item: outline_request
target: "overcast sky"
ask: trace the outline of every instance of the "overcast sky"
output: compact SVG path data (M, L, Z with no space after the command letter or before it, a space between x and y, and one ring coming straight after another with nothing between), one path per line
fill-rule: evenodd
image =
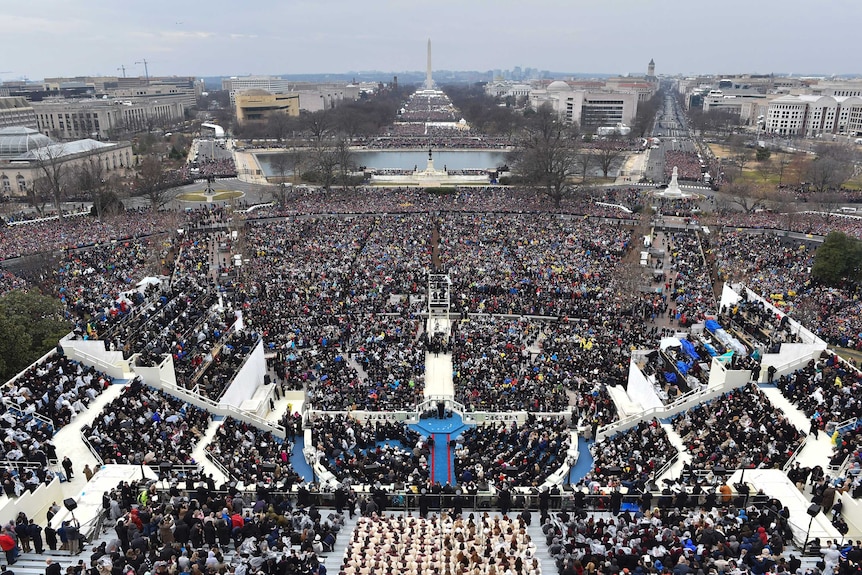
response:
M573 73L643 73L650 58L655 58L657 73L767 73L772 72L838 74L862 73L862 59L856 28L862 19L862 0L535 0L137 0L38 0L19 2L0 1L0 80L83 75L120 75L118 67L125 65L127 75L144 75L142 59L149 61L149 75L223 75L424 70L426 39L432 37L434 69L487 71L518 66Z

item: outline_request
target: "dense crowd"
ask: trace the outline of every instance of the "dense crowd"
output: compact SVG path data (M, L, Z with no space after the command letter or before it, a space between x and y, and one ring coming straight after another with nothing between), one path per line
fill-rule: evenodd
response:
M6 270L0 270L0 296L15 290L27 290L29 287L29 282L13 273Z
M792 536L788 510L776 500L767 500L762 508L735 508L717 499L714 493L702 493L688 497L695 506L676 509L664 504L635 513L625 512L609 518L588 517L584 514L564 512L544 523L542 529L561 575L608 575L627 572L648 574L669 573L683 575L703 572L736 574L747 572L759 574L779 572L796 573L801 564L800 559L791 554L789 559L781 556Z
M210 416L207 412L162 392L146 386L137 378L126 386L120 396L107 405L91 425L82 428L82 436L86 437L92 449L106 463L144 464L157 466L161 463L184 464L193 464L192 453L198 440L206 430Z
M429 467L430 447L429 439L412 430L402 422L388 421L368 421L364 424L343 415L327 416L316 416L311 422L312 438L317 460L341 482L351 485L361 484L365 485L403 483L410 485L421 486L426 484L430 475Z
M827 424L843 422L862 415L862 403L859 392L862 387L862 373L831 353L825 353L817 360L812 360L805 366L790 374L781 376L774 381L785 397L812 419L813 429L825 429Z
M3 400L7 407L13 407L25 415L37 414L51 421L51 430L41 429L48 434L47 438L67 424L79 413L87 408L89 404L111 384L110 379L103 373L59 355L52 355L43 361L33 365L17 378L5 384L3 392ZM38 422L33 419L29 426L38 426Z
M750 235L737 231L723 230L713 248L720 278L734 282L742 281L750 288L799 321L814 333L832 345L862 349L862 303L855 287L848 285L837 287L828 287L814 282L811 276L815 250L806 244L795 240L777 238L774 234Z
M281 495L272 494L266 486L260 486L248 502L237 490L217 492L211 480L189 476L184 490L174 481L166 494L158 494L155 483L123 482L105 496L109 517L117 522L112 532L116 535L92 550L91 561L97 575L107 575L115 570L130 575L149 573L161 575L219 573L251 573L260 572L305 575L317 574L320 561L318 554L332 549L343 523L343 516L335 513L322 514L301 494L295 503Z
M431 518L394 516L373 516L360 520L349 543L338 575L363 575L367 573L418 575L429 573L441 573L463 575L478 573L498 574L540 575L541 570L536 546L526 531L527 526L522 518L493 517L486 515L465 517L445 514Z
M666 179L670 179L674 166L678 171L678 178L681 180L700 181L703 177L701 168L702 162L696 153L677 150L666 150L664 156L664 170Z
M468 484L474 481L478 483L488 482L495 485L528 486L540 486L548 476L567 464L567 452L571 444L572 432L564 418L540 417L529 414L524 425L503 422L470 428L462 432L456 441L455 450L455 470L460 482Z
M652 481L657 480L656 473L663 469L665 465L677 455L677 450L671 443L665 430L657 420L643 421L637 425L593 444L590 448L594 458L594 466L591 474L606 483L610 480L618 480L623 486L641 491Z
M708 403L701 404L673 418L673 427L680 436L691 456L691 468L696 471L709 471L719 466L729 470L744 468L781 468L800 445L803 437L801 432L792 425L783 412L773 406L758 386L750 385L725 394L719 398Z
M128 210L116 216L107 217L100 221L85 217L31 223L9 227L0 227L0 257L6 259L29 254L99 244L105 244L115 240L141 237L174 229L177 216L175 212L163 211L153 212L147 208L140 210Z
M531 350L540 332L540 324L525 320L509 320L495 316L485 317L480 316L455 325L452 336L452 356L456 397L468 410L493 411L506 411L557 412L565 410L570 402L562 381L544 381L544 374L535 372L530 366Z
M301 480L289 461L294 445L288 440L283 441L275 436L269 431L264 431L239 420L228 417L221 424L206 449L207 456L217 462L227 473L231 480L241 482L248 488L262 483L272 489L290 491L292 486Z

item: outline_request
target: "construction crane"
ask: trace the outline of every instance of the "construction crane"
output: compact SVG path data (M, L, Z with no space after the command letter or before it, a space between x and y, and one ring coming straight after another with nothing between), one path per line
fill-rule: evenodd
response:
M126 76L125 70L126 70L124 65L122 65L116 69L119 70L117 71L121 70L123 74L123 78L127 77Z
M145 75L147 86L149 83L148 69L147 65L148 63L146 59L142 59L141 61L136 61L135 64L143 64L145 68Z

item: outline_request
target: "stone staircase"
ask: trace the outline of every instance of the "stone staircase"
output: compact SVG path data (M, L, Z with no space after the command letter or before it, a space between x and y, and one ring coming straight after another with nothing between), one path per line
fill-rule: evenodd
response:
M549 554L548 547L545 536L541 529L541 517L539 513L532 513L531 524L526 530L536 547L536 553L535 557L539 559L541 572L542 575L556 575L558 572L554 558Z
M340 567L344 558L346 549L349 543L352 539L353 532L357 524L360 514L356 513L352 519L345 510L344 517L344 524L336 537L336 541L333 550L319 555L319 559L326 567L327 573L336 574L340 571ZM321 510L322 515L325 512Z

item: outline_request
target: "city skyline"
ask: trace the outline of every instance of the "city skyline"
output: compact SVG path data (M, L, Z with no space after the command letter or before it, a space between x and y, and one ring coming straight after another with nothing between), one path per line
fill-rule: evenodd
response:
M0 8L0 20L6 24L0 43L0 53L7 55L0 64L0 80L61 76L114 75L144 76L144 59L150 76L345 73L365 70L422 71L427 37L434 43L434 69L479 72L523 66L564 73L609 74L643 73L650 58L656 61L658 74L733 73L858 74L853 35L821 32L810 27L809 6L798 0L767 0L754 4L740 0L727 0L708 14L683 1L612 0L608 2L537 0L528 6L508 0L457 2L453 0L438 0L432 4L383 0L361 3L345 0L281 3L267 0L249 5L213 0L205 5L154 0L144 5L75 0L45 0L37 4L12 4ZM816 11L850 23L862 15L862 4L849 0L823 0Z

